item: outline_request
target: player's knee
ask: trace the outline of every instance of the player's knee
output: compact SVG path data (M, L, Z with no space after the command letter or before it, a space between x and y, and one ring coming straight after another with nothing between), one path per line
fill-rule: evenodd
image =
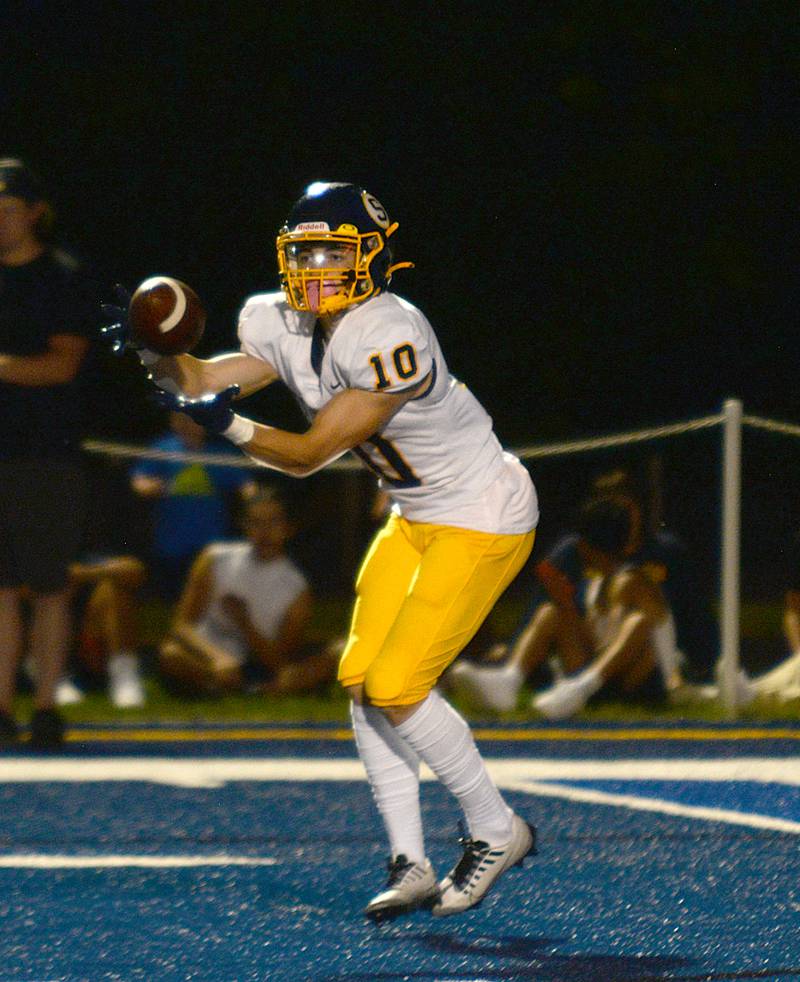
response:
M365 700L379 706L387 706L403 701L406 679L394 666L390 666L377 662L370 666L364 678L363 690Z
M354 638L349 638L339 658L337 674L337 680L342 687L349 691L352 686L362 687L367 668L374 657L374 653L366 649L365 645Z

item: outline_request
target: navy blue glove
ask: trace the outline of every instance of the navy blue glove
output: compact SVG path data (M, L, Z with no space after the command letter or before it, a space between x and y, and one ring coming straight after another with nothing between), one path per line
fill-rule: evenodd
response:
M137 349L139 347L132 341L130 327L128 319L128 311L131 299L131 294L124 286L117 284L114 288L115 303L101 305L102 316L108 323L101 328L101 337L110 343L110 349L113 354L122 355L127 348Z
M239 385L232 385L219 393L205 395L197 399L192 399L156 388L152 397L158 405L167 410L183 412L211 433L220 434L227 430L233 421L235 415L231 404L240 391Z

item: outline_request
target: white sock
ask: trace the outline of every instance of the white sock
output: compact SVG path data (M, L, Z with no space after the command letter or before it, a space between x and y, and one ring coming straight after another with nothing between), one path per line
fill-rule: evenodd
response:
M404 854L411 862L424 862L425 851L419 800L419 757L402 739L382 712L373 706L363 706L352 703L351 713L354 735L359 755L365 767L373 796L386 829L393 858Z
M467 724L459 714L434 690L411 717L394 728L429 767L441 782L457 799L463 810L471 837L495 845L505 844L511 838L513 812L506 804L492 780L479 753Z
M665 618L651 629L650 636L650 641L656 655L656 659L664 681L667 686L671 682L676 671L680 668L683 657L682 652L678 649L676 627L672 613L668 612Z
M120 668L127 669L131 668L138 669L139 661L137 653L133 650L121 649L109 655L108 664L108 669L112 671Z

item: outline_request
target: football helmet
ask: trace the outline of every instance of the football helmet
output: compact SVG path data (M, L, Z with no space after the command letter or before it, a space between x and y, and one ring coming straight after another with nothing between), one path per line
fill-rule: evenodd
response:
M394 270L414 265L410 263L392 264L392 250L389 241L399 224L391 222L386 211L377 199L366 191L350 183L314 182L294 205L277 238L277 254L281 283L288 303L293 309L323 315L335 314L377 295L387 288Z

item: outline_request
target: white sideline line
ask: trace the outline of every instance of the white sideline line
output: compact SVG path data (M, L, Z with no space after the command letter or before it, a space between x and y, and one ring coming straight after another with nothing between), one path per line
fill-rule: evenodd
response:
M787 786L800 786L800 758L750 758L618 760L610 761L515 758L487 759L488 769L500 788L587 803L614 806L791 833L800 835L800 822L765 815L688 805L646 796L620 794L568 786L568 781L601 780L728 782L744 781ZM358 759L234 758L130 758L0 758L0 783L141 781L186 788L215 789L236 781L365 781L364 767ZM423 766L421 780L433 780L433 775Z
M746 813L723 809L685 805L657 798L619 794L547 783L529 782L520 782L516 784L505 784L505 789L525 792L539 796L564 799L577 802L622 807L640 811L653 812L702 820L711 821L800 835L800 822L753 813Z
M207 866L269 866L276 865L278 861L270 857L248 857L221 855L197 856L129 855L82 855L10 854L0 856L0 868L54 869L59 868L123 868L128 867L151 868L183 868Z
M231 781L361 781L365 779L364 767L357 758L177 758L157 757L59 758L1 757L0 762L0 783L141 781L190 788L218 788ZM704 781L708 782L739 781L800 786L800 757L772 758L743 757L695 760L691 759L573 760L518 758L487 758L486 763L495 781L503 788L521 781L621 780ZM423 768L422 780L433 780L431 773Z

